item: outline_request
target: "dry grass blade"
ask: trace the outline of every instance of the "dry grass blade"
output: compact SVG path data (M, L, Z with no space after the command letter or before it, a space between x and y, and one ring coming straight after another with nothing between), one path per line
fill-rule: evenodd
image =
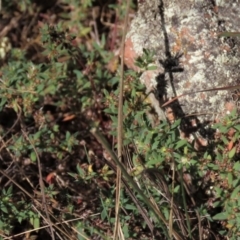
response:
M164 174L158 169L153 168L149 169L145 169L142 173L145 178L149 180L151 184L161 191L161 195L168 201L171 206L172 215L172 219L170 219L168 224L169 228L169 236L170 234L176 238L175 236L175 232L173 228L173 218L177 220L176 222L183 235L186 236L188 235L187 227L185 223L185 218L183 214L179 208L177 203L174 199L170 191L169 190L168 185L164 177Z
M173 215L174 199L174 189L175 173L175 165L173 161L172 166L173 164L172 178L173 182L172 180L172 193L170 205L170 209L169 224L169 233L170 237L172 237L173 221Z
M125 38L127 31L128 14L130 6L130 0L127 0L126 11L126 13L124 21L124 26L122 39L121 44L121 69L120 73L119 94L118 115L118 128L117 132L118 132L117 140L118 158L121 163L122 161L122 152L123 132L123 86L124 82L123 78L124 72L124 54ZM120 204L120 200L121 180L121 171L119 167L117 168L116 187L116 196L115 211L116 215L115 224L114 234L113 238L115 239L124 239L124 237L120 238L120 235L123 236L123 234L119 234L120 232L119 212Z
M218 33L218 36L221 37L240 37L240 32L222 32Z
M148 217L148 212L143 207L141 203L137 198L126 180L123 178L121 179L127 192L137 207L139 212L142 216L149 228L153 236L156 234L160 234L157 230L155 234L155 229L154 225L151 220L149 216ZM107 164L116 174L116 166L110 161L104 161L104 164ZM127 153L125 154L128 155ZM125 151L127 152L129 151Z
M140 196L144 202L149 208L153 213L157 220L158 221L164 223L164 224L168 229L169 227L168 221L165 218L164 216L154 205L143 192L138 186L136 183L128 173L125 168L124 166L119 160L115 154L111 149L107 141L103 135L95 128L94 127L91 131L91 132L94 136L102 145L107 151L112 158L112 159L122 172L125 179ZM176 240L181 240L185 239L183 236L173 229L172 232L173 235Z
M44 184L41 169L40 159L38 155L38 153L34 145L30 139L24 131L22 129L22 132L25 137L29 142L31 144L36 155L37 160L38 164L39 174L39 182L42 196L42 200L46 214L49 225L50 226L51 234L52 239L55 240L54 232L53 227L53 225L50 219L49 212L48 214L48 209L47 205L46 198L44 190Z
M41 206L41 203L36 199L27 191L21 186L11 177L3 171L0 168L0 173L5 177L8 179L16 186L31 199L32 199L33 202L37 204L37 206ZM54 227L60 231L58 232L61 232L64 236L68 237L64 231L63 232L61 227L60 229L57 225L56 227L57 224L54 224L53 225ZM46 226L43 228L49 227L49 226L48 220L44 218L44 219L48 224L48 226ZM35 229L32 231L36 231L36 229ZM63 223L58 223L58 224L62 224Z
M49 225L44 225L46 226L39 227L39 228L26 231L22 232L18 234L13 235L9 237L4 237L4 240L8 240L19 237L20 236L25 235L27 233L35 232L37 230L45 229L49 227ZM84 219L84 217L81 217L73 219L63 221L55 224L56 226L59 225L64 224L62 223L67 223L76 221ZM76 232L78 232L75 228L71 227L72 230ZM86 240L89 240L89 238L86 238Z
M203 92L218 91L231 90L240 89L240 85L239 84L234 86L229 86L216 88L208 89L192 92L186 93L173 98L168 101L161 106L161 107L165 107L168 106L168 105L182 97L189 95Z

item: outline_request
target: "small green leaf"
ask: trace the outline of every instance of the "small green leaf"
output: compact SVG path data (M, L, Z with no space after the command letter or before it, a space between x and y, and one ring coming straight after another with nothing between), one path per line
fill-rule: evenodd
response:
M42 133L39 131L40 132L36 132L33 136L34 141L38 140L40 137Z
M150 65L152 66L149 66L148 65L147 70L156 70L157 68L157 66L155 65Z
M46 87L42 93L44 93L44 95L49 94L55 94L55 93L57 89L55 85L50 85Z
M37 158L36 159L36 154L33 150L30 155L30 159L34 162L35 162Z
M22 220L23 220L22 216L20 216L18 217L18 221L21 225Z
M232 199L236 198L239 192L239 187L236 187L232 193L231 195L231 199Z
M155 141L151 147L152 150L158 149L159 145L159 141Z
M232 173L228 173L228 183L231 187L233 182L233 177Z
M77 171L80 177L84 178L85 176L85 171L81 168L79 164L77 166Z
M71 136L70 132L68 130L66 133L66 139L68 142Z
M229 153L228 154L228 155L230 159L233 158L236 152L236 147L233 147Z
M226 146L229 142L229 140L225 137L227 136L222 135L221 138L221 139L224 143Z
M106 210L104 208L103 211L101 213L101 220L105 220L107 216Z
M220 207L222 203L219 201L217 201L213 203L213 207L216 208L216 207Z
M178 141L176 146L175 149L178 149L187 144L187 140L183 139L183 140Z
M240 125L236 125L236 126L233 127L240 132Z
M7 98L1 98L0 105L0 110L2 110L2 109L7 102Z
M40 219L37 217L36 216L33 220L33 225L34 229L38 229L40 226Z
M7 210L6 206L1 206L0 210L3 212L8 214L8 210Z
M229 213L225 212L221 212L223 213L219 213L214 216L213 217L214 220L227 220L229 215Z
M124 208L130 210L136 210L136 206L134 205L128 204L124 204Z
M180 185L177 185L174 189L174 193L178 193L180 189Z
M233 167L234 170L240 171L240 162L239 161L235 163Z

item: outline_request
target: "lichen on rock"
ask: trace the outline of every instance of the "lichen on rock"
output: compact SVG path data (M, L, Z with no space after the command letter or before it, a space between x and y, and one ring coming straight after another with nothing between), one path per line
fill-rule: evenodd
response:
M150 73L143 73L141 80L146 86L148 92L152 91L155 84L155 100L153 100L153 104L161 119L162 117L161 110L167 110L160 108L162 104L172 98L183 94L187 94L177 100L170 106L176 117L190 115L197 115L201 121L213 119L227 111L226 107L227 103L237 101L233 99L233 92L229 91L213 91L194 93L203 90L236 85L240 83L240 37L220 37L218 33L225 32L240 32L240 4L238 0L171 0L138 0L138 11L136 16L133 20L129 31L127 35L127 41L131 41L133 56L141 56L144 48L155 52L154 60L159 69Z

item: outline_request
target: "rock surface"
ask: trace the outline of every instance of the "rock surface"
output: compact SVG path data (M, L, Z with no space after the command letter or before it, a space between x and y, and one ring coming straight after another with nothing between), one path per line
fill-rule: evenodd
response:
M240 99L240 95L237 90L233 91L212 91L197 93L193 93L202 90L236 85L240 83L240 37L220 37L218 33L225 32L240 32L240 2L237 0L170 0L138 0L138 11L136 16L133 20L126 39L125 61L128 66L133 67L132 59L143 54L143 48L153 51L155 64L159 67L157 70L143 73L141 80L146 86L148 92L155 90L155 96L151 95L151 100L161 120L165 114L171 114L173 120L181 116L192 115L196 116L202 121L206 121L215 119L225 112L232 109ZM175 101L165 109L160 106L172 98L186 93L192 93L182 97ZM170 116L166 116L171 122Z

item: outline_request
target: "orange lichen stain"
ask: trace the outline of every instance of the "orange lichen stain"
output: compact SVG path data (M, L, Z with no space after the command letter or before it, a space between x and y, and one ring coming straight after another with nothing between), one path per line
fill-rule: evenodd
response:
M172 48L172 51L175 53L177 53L181 51L182 47L182 43L180 34L175 31L176 36L177 34L177 40L176 38L175 44Z
M133 48L133 44L131 40L131 38L129 38L125 41L124 56L124 62L128 68L132 69L136 71L137 71L141 70L135 65L135 60L138 56L134 50Z
M207 43L206 42L202 37L199 41L199 45L202 46L203 46Z
M211 38L216 38L216 32L214 31L209 31L209 34Z
M204 16L204 18L211 19L212 17L209 13L205 13Z
M214 6L213 10L217 15L218 11L218 6Z
M184 53L185 60L181 62L184 62L182 63L188 65L190 60L191 60L191 55L186 53Z
M181 29L180 36L183 40L184 37L189 43L194 43L195 41L195 40L194 36L191 35L189 29L190 28L184 27Z
M230 52L231 50L231 49L228 45L227 45L220 46L220 49L224 51Z
M191 83L192 82L188 81L183 85L185 89L186 88L190 88L191 87Z
M205 59L209 59L209 58L211 54L208 52L204 52L204 57Z
M200 99L204 100L206 97L207 96L203 93L200 93Z
M177 41L176 45L173 46L172 51L173 53L177 53L181 51L182 47L181 46L181 42L179 41Z
M181 36L189 35L189 29L187 27L183 27L181 30L180 35L181 33Z
M176 34L177 33L177 29L173 26L170 28L170 32L172 32Z

